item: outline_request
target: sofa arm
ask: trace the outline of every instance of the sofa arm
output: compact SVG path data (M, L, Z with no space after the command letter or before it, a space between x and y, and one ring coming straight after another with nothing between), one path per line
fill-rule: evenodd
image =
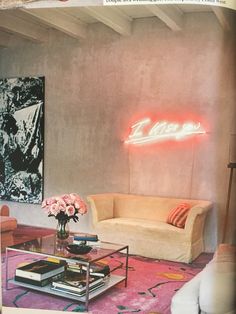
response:
M96 195L88 195L87 199L90 205L92 216L92 223L94 227L99 221L113 218L113 211L114 195L112 194L98 194Z
M200 308L204 312L215 314L228 313L234 312L236 308L235 291L236 274L235 269L235 263L213 263L207 267L207 271L205 271L200 284L199 301Z
M197 275L191 280L183 286L180 289L173 297L171 301L171 314L198 314L199 312L199 288L201 280L201 273Z
M185 225L185 232L190 236L192 240L199 238L199 237L203 232L204 225L207 212L211 209L212 205L212 203L206 201L201 204L199 204L191 208L191 209L188 215Z

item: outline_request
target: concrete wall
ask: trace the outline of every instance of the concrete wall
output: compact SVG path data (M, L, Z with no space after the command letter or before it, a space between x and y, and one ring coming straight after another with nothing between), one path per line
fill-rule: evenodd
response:
M45 196L75 191L85 197L89 194L103 192L125 192L212 200L215 204L214 210L209 214L205 232L206 250L213 250L217 240L217 216L221 223L224 216L229 172L226 165L230 160L235 133L235 75L234 71L235 47L230 33L224 33L213 14L209 13L195 13L186 15L184 31L180 32L172 32L156 18L140 19L133 22L133 31L131 37L122 37L100 23L90 26L88 38L82 42L78 42L57 32L51 32L49 43L41 45L24 43L0 52L0 76L6 77L44 75L46 79L44 183ZM167 118L181 121L190 118L201 121L208 133L186 141L162 143L134 148L128 148L122 141L128 133L129 127L137 119L150 116L154 119ZM15 203L10 203L12 213L20 223L31 225L54 227L56 223L54 219L46 217L39 206ZM79 224L70 223L71 230L88 230L90 218L89 214L82 218ZM236 203L235 197L230 210L231 215Z

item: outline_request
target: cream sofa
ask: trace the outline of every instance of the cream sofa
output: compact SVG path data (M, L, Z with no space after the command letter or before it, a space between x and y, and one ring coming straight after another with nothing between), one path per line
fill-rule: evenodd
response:
M191 280L182 287L173 297L171 303L171 313L174 314L230 314L235 314L236 312L236 247L225 244L221 244L215 254L211 262L199 273Z
M182 262L190 262L196 258L204 249L203 233L205 218L208 210L212 207L212 203L208 201L200 200L169 198L154 196L148 196L125 194L108 193L104 194L90 195L87 199L90 204L92 212L92 217L93 231L98 234L99 238L104 241L114 242L129 245L130 253L147 257L163 259ZM170 210L182 202L187 202L192 206L188 215L184 230L166 223L167 217Z

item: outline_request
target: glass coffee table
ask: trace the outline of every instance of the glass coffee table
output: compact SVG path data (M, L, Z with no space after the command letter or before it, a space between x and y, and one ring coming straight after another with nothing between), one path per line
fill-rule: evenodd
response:
M54 234L38 238L34 240L7 247L6 250L6 290L8 290L8 283L13 283L26 288L35 290L75 300L85 303L85 309L87 312L89 301L102 293L103 293L112 287L122 282L127 286L128 272L128 256L129 254L127 245L123 245L106 242L99 242L98 245L95 241L94 247L92 244L92 249L89 253L81 255L69 253L66 248L67 244L72 244L73 240L73 234L65 241L59 241ZM51 284L42 287L17 281L13 279L8 279L9 260L8 259L10 251L15 251L27 254L33 254L35 259L36 255L42 258L54 258L74 264L85 266L86 272L86 291L84 296L73 295L68 293L53 289ZM103 286L93 291L89 291L89 286L90 268L92 264L112 255L116 253L123 253L125 257L125 263L123 273L123 275L111 273Z

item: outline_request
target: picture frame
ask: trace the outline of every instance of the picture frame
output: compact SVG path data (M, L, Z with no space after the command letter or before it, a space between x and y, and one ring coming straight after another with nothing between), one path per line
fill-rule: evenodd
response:
M18 78L8 78L0 79L0 199L10 201L38 204L42 202L43 196L43 184L44 140L44 114L45 92L45 77L20 77Z

